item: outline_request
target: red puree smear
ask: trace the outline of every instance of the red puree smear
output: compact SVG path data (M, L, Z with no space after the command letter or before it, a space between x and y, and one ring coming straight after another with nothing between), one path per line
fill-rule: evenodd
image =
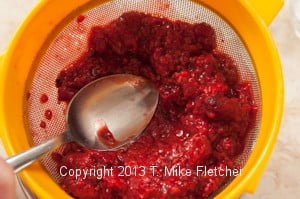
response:
M117 142L114 137L113 135L105 124L99 128L97 132L97 135L100 141L109 146L114 146L118 143Z
M152 166L158 166L157 175L153 176L149 168L144 176L135 175L127 176L106 176L100 180L95 177L86 178L82 175L77 180L75 176L68 176L62 177L61 187L76 198L202 198L210 196L220 188L229 178L224 176L175 176L165 177L163 173L165 167L170 168L175 165L190 169L196 173L196 166L206 166L210 168L234 168L239 166L235 162L235 158L243 151L245 139L255 120L256 110L253 100L251 84L240 80L234 61L229 56L218 51L216 44L216 37L214 29L206 23L190 24L179 21L171 21L165 18L160 18L136 12L128 12L105 26L97 26L92 28L89 36L88 51L79 58L73 65L60 72L56 81L59 101L69 102L79 89L95 79L108 75L120 73L128 73L143 76L153 81L160 93L160 101L156 112L151 122L137 141L126 148L113 152L101 152L82 147L75 143L67 144L61 155L58 167L67 165L69 169L92 168L112 168L118 172L118 166L144 166L148 168Z

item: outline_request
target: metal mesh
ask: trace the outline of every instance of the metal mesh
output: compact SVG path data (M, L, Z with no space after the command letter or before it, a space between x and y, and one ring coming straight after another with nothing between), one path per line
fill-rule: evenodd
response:
M50 138L63 132L65 128L65 117L66 105L62 103L58 105L57 98L57 89L55 86L55 80L60 71L79 57L87 48L87 38L91 27L98 25L103 25L117 18L126 11L139 11L165 17L174 20L180 20L192 23L206 22L212 26L216 31L218 48L220 51L230 55L235 61L241 75L241 79L249 82L253 85L254 100L260 108L260 91L259 84L252 61L243 43L240 38L230 25L214 12L207 8L191 1L187 0L178 0L174 1L160 0L115 0L94 8L84 13L78 13L78 15L82 14L86 16L85 20L81 23L77 23L75 19L61 30L61 31L50 44L47 50L43 52L42 57L35 72L31 85L31 96L28 103L28 116L34 144L39 144ZM237 160L240 165L244 166L251 153L259 131L261 113L259 110L256 120L255 126L249 134L244 151ZM56 181L60 180L59 176L55 168L56 165L49 155L42 158L42 162L45 168ZM53 117L51 121L45 121L44 116L44 111L50 107L53 113ZM44 93L48 94L49 99L48 103L40 104L40 96ZM40 123L43 119L46 123L47 127L45 130L41 130Z

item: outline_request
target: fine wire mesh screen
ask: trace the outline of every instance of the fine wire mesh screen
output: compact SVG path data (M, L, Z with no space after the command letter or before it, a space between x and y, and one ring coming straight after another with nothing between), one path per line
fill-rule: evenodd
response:
M160 0L114 0L94 8L84 13L78 13L78 15L82 14L87 17L83 22L77 23L75 19L61 30L61 32L56 36L42 56L42 57L34 74L31 86L30 97L28 103L28 115L30 127L34 144L39 144L54 136L59 134L65 130L65 119L66 105L63 103L58 104L57 97L57 89L55 86L55 81L60 71L65 67L69 65L81 55L87 48L87 38L91 27L106 24L128 11L139 11L152 14L158 16L166 17L172 20L180 20L192 23L206 22L216 30L218 49L222 52L229 54L235 62L240 73L241 79L252 83L254 98L259 110L256 118L256 122L247 139L244 151L237 160L240 165L244 166L251 153L259 131L260 121L260 90L258 81L253 63L243 43L231 26L214 12L207 8L191 1L187 0L178 0L174 1ZM49 154L42 158L42 163L46 169L55 180L59 182L60 178L55 169L56 165ZM52 110L53 114L53 118L49 121L44 119L44 113L48 108ZM48 95L49 100L46 104L40 103L40 96L44 93ZM46 122L46 128L42 129L40 125L41 120Z

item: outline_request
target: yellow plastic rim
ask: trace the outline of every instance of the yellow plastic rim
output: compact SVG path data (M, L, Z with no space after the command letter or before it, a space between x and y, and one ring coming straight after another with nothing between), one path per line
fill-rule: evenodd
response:
M242 176L236 177L234 181L215 198L236 198L244 192L254 192L263 171L269 158L276 141L281 119L283 107L283 80L280 62L277 51L267 28L266 24L270 23L278 10L282 5L282 0L268 0L263 2L259 0L229 0L223 2L212 0L195 1L203 4L216 11L227 21L228 21L242 38L245 43L254 62L260 83L262 94L262 115L261 126L258 139L255 148L243 170ZM88 0L65 1L57 0L44 0L36 7L22 25L9 46L5 54L0 61L0 129L1 137L8 155L12 155L22 151L30 147L32 141L28 135L28 128L25 108L25 102L27 90L26 84L33 66L36 56L44 45L48 38L62 21L67 21L71 19L71 15L77 13L76 10L83 10L95 3L100 4L108 1L106 0L100 0L96 1ZM39 198L71 198L52 179L44 169L40 163L38 161L20 173L22 179ZM274 5L271 9L269 5ZM261 13L262 17L258 14Z

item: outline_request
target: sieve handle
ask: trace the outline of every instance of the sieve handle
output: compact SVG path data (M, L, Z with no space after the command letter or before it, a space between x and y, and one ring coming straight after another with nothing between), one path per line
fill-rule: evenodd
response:
M246 0L246 2L252 6L264 21L267 24L265 25L270 25L274 18L282 7L284 3L284 0Z
M33 147L27 150L13 156L10 157L5 161L13 167L15 173L16 173L23 169L34 162L40 157L45 154L55 149L64 143L66 143L70 139L66 139L66 135L69 135L65 132L60 135L46 142L39 145Z

